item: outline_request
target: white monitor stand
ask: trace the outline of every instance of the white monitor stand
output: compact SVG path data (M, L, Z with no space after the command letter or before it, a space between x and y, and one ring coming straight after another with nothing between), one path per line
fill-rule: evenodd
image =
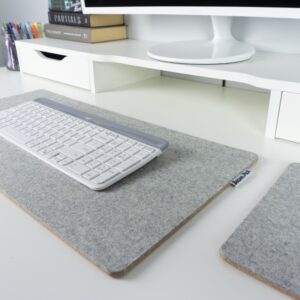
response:
M252 57L255 53L255 48L251 45L240 42L233 37L231 31L233 17L214 16L211 17L212 21L214 36L212 40L207 40L203 41L199 40L174 42L159 44L149 49L148 54L150 57L158 60L175 63L190 64L217 64L238 62L246 60Z

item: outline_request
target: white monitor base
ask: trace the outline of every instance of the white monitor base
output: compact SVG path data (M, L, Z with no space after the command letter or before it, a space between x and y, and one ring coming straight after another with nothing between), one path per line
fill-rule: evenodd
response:
M189 64L215 64L230 63L247 60L255 54L255 50L253 46L233 40L221 40L217 41L185 41L162 44L157 45L153 47L148 51L148 55L152 58L163 61L176 63Z
M187 64L215 64L230 63L247 60L255 54L255 49L253 46L237 41L231 34L232 17L212 17L212 23L214 31L214 39L207 41L183 41L159 44L149 49L148 54L150 57L158 60L169 62Z

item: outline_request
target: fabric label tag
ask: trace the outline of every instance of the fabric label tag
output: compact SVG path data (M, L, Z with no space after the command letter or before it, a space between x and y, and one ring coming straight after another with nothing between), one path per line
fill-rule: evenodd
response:
M236 187L246 180L252 173L252 171L248 169L247 169L243 171L238 175L238 176L233 179L230 183L231 186Z

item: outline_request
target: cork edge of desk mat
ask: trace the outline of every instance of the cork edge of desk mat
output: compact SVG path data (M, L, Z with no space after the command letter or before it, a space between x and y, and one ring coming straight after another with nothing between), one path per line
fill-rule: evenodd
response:
M220 256L225 262L234 267L245 274L250 276L269 286L282 293L289 297L290 297L296 300L300 300L300 297L281 288L270 281L269 281L263 277L247 269L240 266L234 262L224 256L224 255L221 250L219 253Z
M94 266L102 271L106 274L112 277L117 279L122 277L126 275L133 269L149 256L157 249L167 240L172 238L172 236L176 234L182 228L192 219L198 214L205 211L206 207L207 207L219 196L226 190L232 186L229 183L225 186L208 200L208 201L201 206L192 214L187 218L180 223L162 239L156 244L147 251L135 261L125 269L120 272L116 272L112 273L98 265L90 259L83 253L82 253L66 240L62 236L41 220L34 214L24 207L4 190L0 189L0 194L1 194L10 201L18 208L23 212L27 214L36 222L42 226L56 238L57 238L74 251ZM257 162L258 158L257 160L251 163L247 168L253 167Z
M45 223L40 220L37 216L21 205L19 204L17 200L16 200L5 191L1 189L0 190L0 194L3 196L15 205L20 211L25 213L26 214L35 222L42 226L49 233L57 239L62 242L66 245L73 251L78 254L84 259L88 261L90 263L95 267L102 271L103 273L115 278L119 278L126 274L127 272L123 274L116 274L116 276L115 276L100 266L96 264L90 259L73 246L72 245L71 243L64 239L61 235L53 231L52 228Z
M223 246L225 245L227 241L226 241L219 250L219 254L221 258L222 259L227 263L245 274L250 276L255 279L258 280L264 284L265 284L283 294L296 300L300 300L300 296L294 293L287 291L286 289L282 288L271 281L267 279L261 275L257 274L245 267L243 267L226 256L223 250ZM280 178L288 169L292 164L290 164L281 175L281 176L278 177L276 181L261 200L259 201L263 201L263 200L267 195L270 190L277 182ZM251 211L248 215L244 220L253 212ZM237 227L241 226L241 225L244 221ZM255 209L254 207L253 210Z
M125 275L137 265L147 257L165 241L172 236L190 220L197 214L201 211L208 205L220 194L227 188L229 187L229 183L223 186L223 188L218 191L214 194L204 203L200 206L196 210L180 223L177 224L171 231L155 244L146 251L126 268L119 272L110 272L104 268L103 268L98 264L83 253L78 250L74 244L74 246L66 240L54 229L49 226L44 222L37 216L11 196L4 189L3 192L4 196L13 202L18 207L32 217L36 221L62 241L79 254L89 261L94 265L109 275L113 277L117 278L121 277ZM258 159L256 155L256 159L252 159L252 161L248 167L250 167L255 164ZM44 90L34 91L37 92L49 92ZM25 94L31 94L31 92Z

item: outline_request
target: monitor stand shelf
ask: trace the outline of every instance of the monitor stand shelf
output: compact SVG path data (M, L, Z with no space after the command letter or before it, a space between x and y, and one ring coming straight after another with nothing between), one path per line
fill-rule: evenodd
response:
M242 62L229 64L209 65L196 65L176 64L154 60L148 57L147 50L156 43L134 40L128 40L95 44L88 44L46 38L16 42L20 65L22 72L46 78L90 90L94 93L106 91L153 77L160 76L160 71L165 71L242 83L265 89L270 91L270 98L266 129L266 136L272 138L280 138L300 142L300 122L298 117L300 113L300 54L289 54L258 52L252 59Z

